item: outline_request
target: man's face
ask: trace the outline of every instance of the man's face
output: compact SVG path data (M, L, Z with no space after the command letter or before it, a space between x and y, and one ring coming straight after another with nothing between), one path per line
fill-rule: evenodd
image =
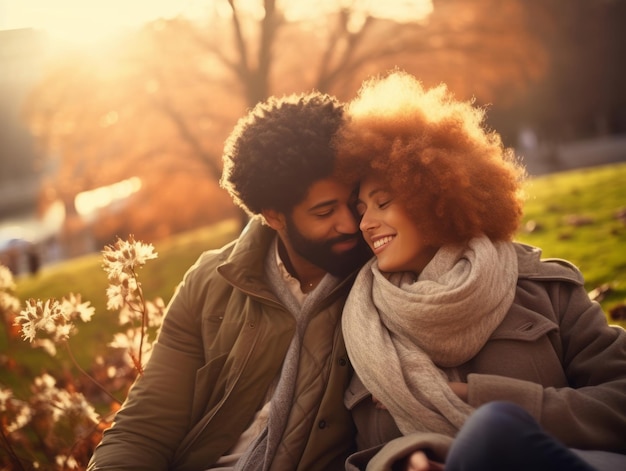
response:
M304 201L294 207L290 215L285 215L285 234L287 239L285 243L291 245L291 251L311 263L334 275L341 276L347 275L369 258L371 253L361 237L354 209L356 195L349 187L329 178L318 181L311 186Z

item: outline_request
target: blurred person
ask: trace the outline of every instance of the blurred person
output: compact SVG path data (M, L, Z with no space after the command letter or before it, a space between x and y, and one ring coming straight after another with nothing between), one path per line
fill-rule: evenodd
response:
M471 470L514 469L626 469L626 333L621 327L608 325L603 309L586 294L582 273L570 262L554 259L541 260L541 249L513 242L522 215L524 170L502 144L498 134L485 128L483 111L466 102L456 101L444 85L426 90L416 78L399 70L365 82L356 98L346 106L346 124L337 137L338 172L348 181L360 182L357 206L362 234L375 256L360 270L345 306L342 321L346 345L355 373L344 398L356 423L359 452L349 458L347 469ZM507 429L519 432L507 439ZM533 462L517 460L521 456L533 458Z
M317 92L272 99L258 105L239 121L225 144L222 185L252 218L237 240L218 250L206 252L189 270L170 303L153 354L94 453L88 470L136 469L225 470L343 470L346 457L354 446L354 425L342 399L351 375L341 331L340 314L357 269L372 255L360 236L354 210L355 189L334 178L335 153L331 141L343 119L343 106L334 98Z
M29 274L34 276L38 274L41 267L41 258L38 246L34 244L30 244L26 250L26 254L28 269Z

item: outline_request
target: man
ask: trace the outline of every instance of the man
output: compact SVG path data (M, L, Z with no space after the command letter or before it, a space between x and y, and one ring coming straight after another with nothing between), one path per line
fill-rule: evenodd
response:
M340 314L356 270L370 254L362 243L352 208L353 190L333 177L334 162L333 137L342 121L343 107L334 98L317 93L267 100L239 121L225 146L223 184L237 203L254 216L236 241L219 250L205 253L187 273L170 304L156 347L142 377L135 382L112 427L106 431L90 462L89 470L129 469L232 470L341 470L353 444L353 425L342 398L348 384L350 369L341 333Z

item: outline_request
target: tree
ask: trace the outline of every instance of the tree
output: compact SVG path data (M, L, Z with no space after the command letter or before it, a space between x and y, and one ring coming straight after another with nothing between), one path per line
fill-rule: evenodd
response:
M138 175L146 184L125 209L130 219L119 216L100 218L100 239L129 232L148 240L210 222L212 218L236 213L233 207L206 215L207 198L224 209L229 207L228 200L216 185L221 173L221 151L225 137L243 111L271 95L318 89L348 99L366 77L399 66L417 75L429 86L445 80L460 96L486 102L498 97L518 97L545 71L546 57L532 32L523 0L502 3L495 0L434 0L432 13L426 15L418 8L423 2L397 2L406 9L391 16L393 0L376 12L377 2L345 1L278 2L267 0L256 2L215 1L207 23L199 24L184 18L157 21L145 26L138 35L125 38L112 53L70 58L53 70L34 92L27 116L46 156L56 160L57 171L45 194L64 200L70 214L76 193ZM208 193L199 196L196 189L203 187ZM182 212L180 197L188 203Z

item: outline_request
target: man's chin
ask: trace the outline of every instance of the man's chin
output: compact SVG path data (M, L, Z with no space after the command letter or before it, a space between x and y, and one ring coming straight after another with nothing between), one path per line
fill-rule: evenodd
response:
M355 249L359 243L359 239L351 239L347 240L333 244L332 250L337 256L341 256L349 253Z

